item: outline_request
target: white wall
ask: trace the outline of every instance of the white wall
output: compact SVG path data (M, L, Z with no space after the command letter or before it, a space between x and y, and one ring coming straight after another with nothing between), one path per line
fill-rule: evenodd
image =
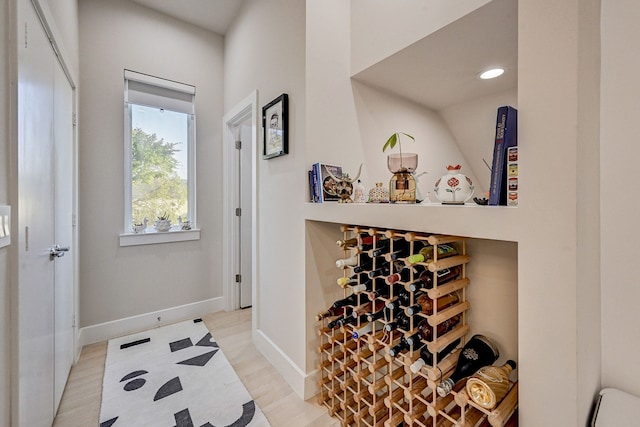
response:
M10 333L10 318L9 249L5 247L0 250L0 378L0 427L8 427L10 418L10 380L10 363L9 359L11 346ZM8 11L8 0L2 0L0 4L0 21L3 29L0 33L0 130L0 180L0 205L9 204L9 132L8 128L9 84L8 75L9 59L9 52L6 29L9 28Z
M304 220L300 214L306 197L305 133L305 2L294 0L247 0L225 38L225 110L228 111L253 91L258 90L260 108L284 92L289 95L289 154L268 161L258 158L257 243L257 313L258 345L298 393L302 394L305 360L305 348L299 337L304 336L305 321L304 300Z
M640 336L637 331L640 318L637 302L640 298L640 288L636 271L637 247L640 236L637 211L639 206L634 188L637 175L636 163L640 156L640 146L636 143L640 132L640 106L638 102L640 58L637 54L640 31L637 26L637 18L640 14L640 4L635 1L602 0L602 76L601 99L601 181L602 243L601 247L602 265L601 277L602 285L602 386L618 388L640 396L640 372L637 368L636 356L640 351Z
M125 0L102 1L96 0L81 0L79 4L81 89L79 111L80 145L80 292L80 326L85 327L222 296L221 273L221 147L221 123L223 99L223 38L213 33L184 23ZM123 230L123 72L124 68L194 85L196 89L197 133L197 205L198 226L203 230L199 241L128 247L119 247L118 236Z

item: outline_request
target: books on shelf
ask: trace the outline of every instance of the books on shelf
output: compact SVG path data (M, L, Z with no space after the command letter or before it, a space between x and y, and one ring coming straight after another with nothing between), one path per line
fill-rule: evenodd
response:
M502 106L498 108L497 115L493 158L489 196L489 205L517 205L517 110L510 106ZM515 178L514 184L516 189L513 195L516 198L514 203L508 202L511 192L508 185L510 178ZM511 155L515 154L515 161L509 161L509 148L516 147L515 153L512 149ZM516 169L509 169L514 165Z
M335 190L337 183L329 174L329 170L335 177L340 178L342 177L342 166L331 165L320 163L315 163L309 173L309 181L310 201L316 203L320 203L328 201L337 201L340 199Z

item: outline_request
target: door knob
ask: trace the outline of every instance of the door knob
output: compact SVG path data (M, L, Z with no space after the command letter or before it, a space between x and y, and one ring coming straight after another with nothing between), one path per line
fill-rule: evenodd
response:
M56 258L62 257L66 254L64 253L67 252L71 249L70 248L69 246L65 247L60 246L59 244L56 244L50 248L50 260L54 260Z

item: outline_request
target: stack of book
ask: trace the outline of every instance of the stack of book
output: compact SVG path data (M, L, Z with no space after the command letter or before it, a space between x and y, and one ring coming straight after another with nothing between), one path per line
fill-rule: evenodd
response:
M337 184L335 180L329 175L328 170L337 178L342 178L342 166L331 165L320 163L315 163L310 171L308 171L309 177L309 183L310 201L314 203L320 203L328 201L338 201L340 198L335 190Z

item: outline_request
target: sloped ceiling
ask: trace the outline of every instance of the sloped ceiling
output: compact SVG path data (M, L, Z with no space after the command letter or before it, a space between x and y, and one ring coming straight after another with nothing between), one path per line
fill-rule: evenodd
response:
M131 0L136 3L163 13L173 17L209 30L221 35L224 35L235 18L244 0Z

